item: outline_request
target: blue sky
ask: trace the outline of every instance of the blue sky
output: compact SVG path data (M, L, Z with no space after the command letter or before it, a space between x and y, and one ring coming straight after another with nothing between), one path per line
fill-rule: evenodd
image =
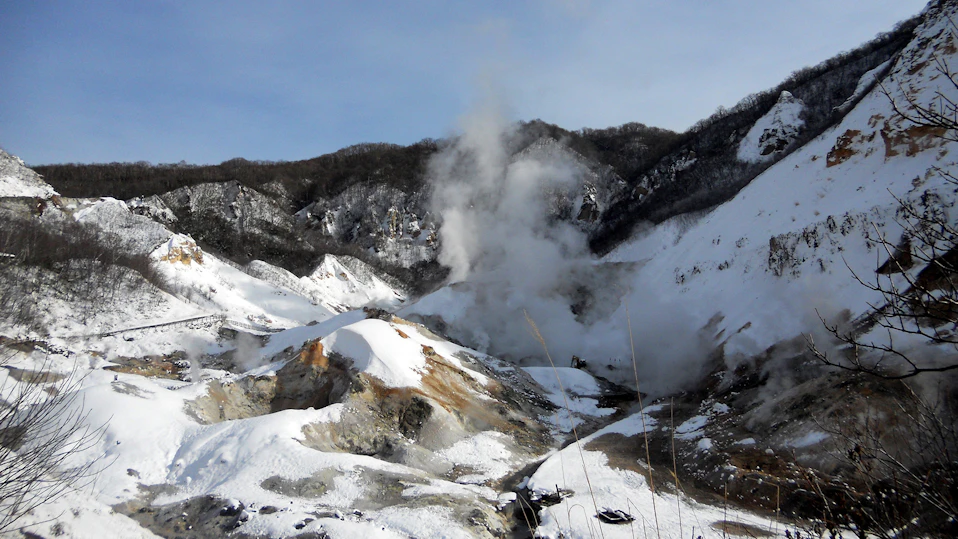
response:
M408 144L426 137L440 138L454 132L459 117L490 93L499 98L514 119L540 119L571 129L617 125L631 121L680 130L753 92L774 86L791 72L856 46L924 8L924 0L683 1L645 0L550 0L461 2L283 1L3 1L0 21L0 146L30 163L128 161L215 163L232 158L291 160L314 157L354 143L379 141Z

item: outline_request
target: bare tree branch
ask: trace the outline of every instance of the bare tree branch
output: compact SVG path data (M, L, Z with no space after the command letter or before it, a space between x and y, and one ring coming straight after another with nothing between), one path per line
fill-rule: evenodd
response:
M37 370L16 369L9 364L16 353L9 345L0 349L0 367L8 372L0 387L0 509L0 533L15 529L23 517L35 509L56 499L70 489L81 489L92 484L99 469L99 461L92 460L80 465L70 465L70 456L94 447L102 437L103 427L91 427L88 421L88 412L78 391L82 379L76 367L68 374L57 374L52 369L52 361L48 354Z

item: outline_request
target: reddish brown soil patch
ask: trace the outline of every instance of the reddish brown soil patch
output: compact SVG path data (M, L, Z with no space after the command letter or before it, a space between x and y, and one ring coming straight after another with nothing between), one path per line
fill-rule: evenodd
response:
M861 131L849 129L838 138L834 146L827 154L826 167L831 167L846 161L858 152L852 147L860 139Z
M316 367L323 369L327 369L329 365L329 359L324 353L323 345L318 341L314 341L307 347L302 350L299 357L299 361L307 366Z
M179 247L179 246L171 248L168 254L162 257L161 260L173 263L179 262L189 266L194 261L199 264L203 264L203 254L201 249L195 245L193 246Z
M168 358L162 357L148 357L143 359L133 358L118 358L114 361L121 364L104 367L104 370L121 373L132 374L147 377L171 379L179 379L181 372L186 369L177 366L173 361Z
M946 133L945 128L926 126L911 126L902 131L892 129L888 122L880 132L885 145L885 159L896 156L904 149L905 155L911 157L922 151L941 144Z

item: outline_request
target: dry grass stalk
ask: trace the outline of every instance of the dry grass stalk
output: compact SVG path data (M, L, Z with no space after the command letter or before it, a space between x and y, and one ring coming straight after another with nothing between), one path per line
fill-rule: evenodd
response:
M549 351L546 343L537 326L528 313L524 311L525 318L532 330L534 336L544 349L547 358L553 370L563 399L564 405L569 416L569 420L582 465L583 471L589 490L596 516L599 512L592 485L587 468L579 438L569 403L568 398L554 362ZM604 539L604 532L602 528L601 521L598 525L600 533Z
M655 496L655 489L653 479L647 428L637 372L637 363L635 353L633 334L631 327L631 320L628 306L625 307L629 329L630 344L632 355L632 363L639 406L639 413L642 424L645 447L649 486L652 494L652 505L656 528L657 537L661 539L658 520Z
M520 495L517 495L517 502L521 511L528 530L532 535L538 527L538 521L536 513L529 502ZM527 507L532 516L532 520L531 522L527 513ZM532 525L534 521L535 526Z
M683 529L681 511L680 487L677 469L677 463L675 447L675 439L674 434L675 430L674 425L674 398L670 400L670 429L671 449L673 464L673 476L675 484L675 490L677 509L677 513L679 522L680 534L680 538L683 534Z
M724 487L724 495L723 516L722 529L723 539L727 537L728 524L728 484L726 480Z

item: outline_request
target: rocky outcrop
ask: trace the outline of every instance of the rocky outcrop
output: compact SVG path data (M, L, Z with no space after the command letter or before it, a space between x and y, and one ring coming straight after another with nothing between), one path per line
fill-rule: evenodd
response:
M556 164L574 179L563 187L548 194L550 217L571 221L582 230L588 232L595 228L602 217L602 213L614 198L621 196L628 186L613 168L591 160L555 139L548 137L537 140L513 156L510 161L514 163L523 160L530 160Z
M174 227L178 219L175 214L163 201L159 196L153 195L146 197L138 197L125 202L133 213L148 217L159 223L168 227Z
M782 91L778 100L769 112L756 122L741 141L738 148L738 158L743 161L756 162L767 160L782 152L797 138L805 124L802 115L805 105L803 101L795 97L788 91Z
M335 196L328 198L318 198L297 213L295 217L297 225L317 232L322 236L333 242L372 251L377 257L390 264L408 267L420 262L434 260L436 256L436 231L439 226L434 217L426 208L427 192L410 194L386 185L362 183L352 186Z
M427 457L469 437L484 433L496 433L509 443L510 451L527 459L550 446L552 433L539 422L540 416L547 416L553 408L536 383L519 369L495 359L451 345L422 326L389 316L389 321L371 319L340 329L326 338L306 343L297 351L284 351L285 364L273 374L244 376L233 379L209 381L206 394L189 405L190 414L206 424L257 416L289 409L323 408L335 404L344 406L340 422L314 425L305 430L305 445L324 451L340 451L373 456L453 477L464 474L438 455ZM416 358L392 354L402 347L415 351L419 367L407 364ZM386 343L367 340L369 335L385 337ZM343 350L353 350L357 357L350 357Z
M298 237L294 220L281 197L266 195L234 181L220 183L209 183L181 188L159 195L158 200L144 199L132 199L128 204L139 212L148 214L157 219L175 222L177 232L187 233L201 243L241 261L268 257L291 267L301 267L312 258L313 248ZM164 205L173 215L173 219L165 212Z

